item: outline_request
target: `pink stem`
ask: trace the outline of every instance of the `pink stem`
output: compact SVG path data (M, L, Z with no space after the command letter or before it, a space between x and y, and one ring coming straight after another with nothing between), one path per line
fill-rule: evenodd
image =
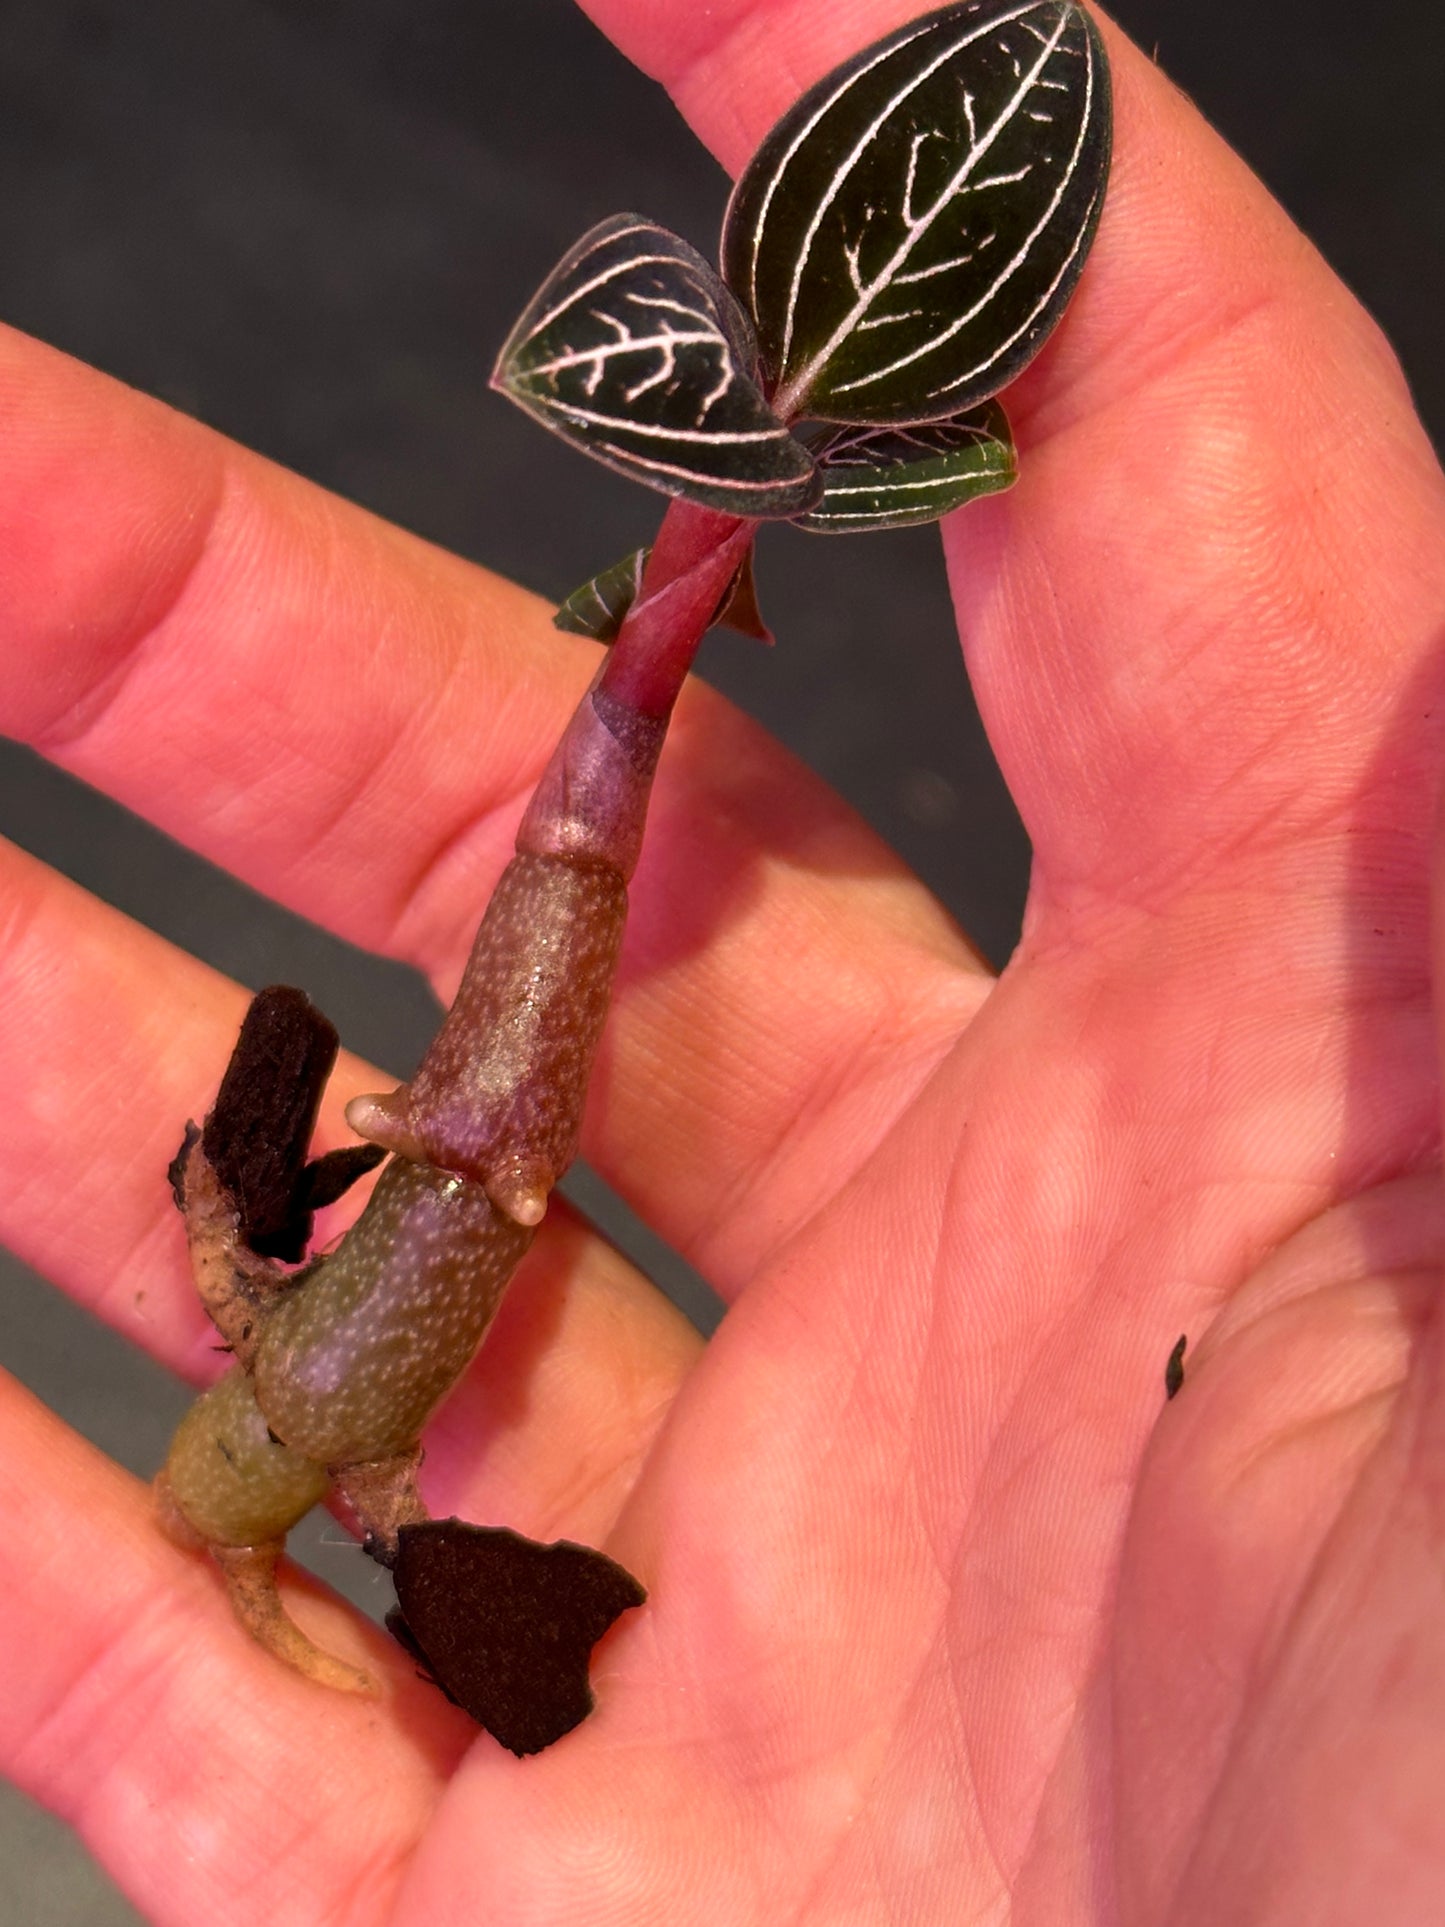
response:
M355 1099L346 1111L353 1128L407 1158L477 1180L500 1210L527 1227L541 1220L548 1193L574 1155L592 1062L607 1011L626 916L628 883L640 853L652 780L672 709L699 645L753 539L753 523L674 501L666 514L639 595L594 683L573 714L522 819L513 857L488 905L455 1001L410 1084L388 1095Z
M554 855L601 862L630 878L640 850L652 778L671 712L699 645L754 535L753 523L677 500L668 507L645 573L643 585L593 685L578 707L542 776L517 834L518 853Z
M755 524L678 499L669 504L649 558L640 593L610 651L597 688L620 703L650 717L667 719L700 643L752 539Z

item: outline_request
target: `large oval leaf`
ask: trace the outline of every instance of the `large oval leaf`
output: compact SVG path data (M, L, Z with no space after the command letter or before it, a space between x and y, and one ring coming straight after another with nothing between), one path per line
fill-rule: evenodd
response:
M824 484L823 498L812 510L796 518L797 525L815 533L851 533L929 523L980 496L1009 488L1017 477L1016 457L1007 418L997 401L989 401L958 419L903 427L842 425L813 446Z
M804 414L835 421L908 423L954 416L1005 387L1035 353L1059 317L1082 267L1101 206L1110 148L1110 93L1104 49L1088 16L1070 0L966 0L910 23L845 64L810 90L770 133L734 190L723 232L723 273L757 324L765 386L784 420Z
M808 505L820 492L810 455L773 413L752 379L756 350L749 321L714 269L685 241L652 223L624 213L599 224L570 250L528 306L501 353L492 383L557 432L603 461L661 490L728 513L759 517L787 516Z

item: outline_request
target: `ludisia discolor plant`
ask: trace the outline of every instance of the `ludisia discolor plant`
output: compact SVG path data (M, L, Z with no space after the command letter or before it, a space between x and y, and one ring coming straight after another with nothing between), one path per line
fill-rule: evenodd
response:
M416 1488L421 1430L473 1355L575 1149L592 1062L607 1010L652 781L673 706L703 633L716 620L759 633L750 562L756 523L779 518L824 534L928 522L1015 479L1015 454L998 394L1034 356L1060 317L1082 270L1105 194L1110 140L1109 76L1097 30L1073 0L966 0L908 23L818 82L768 135L731 195L717 270L685 240L634 214L605 220L573 246L526 309L501 354L493 385L578 448L671 497L653 547L608 568L563 604L558 623L612 644L539 783L481 924L458 996L411 1082L348 1107L362 1146L307 1162L308 1143L337 1040L299 991L260 993L204 1128L191 1127L171 1173L202 1298L234 1362L182 1421L157 1489L169 1530L215 1554L243 1623L280 1658L328 1684L366 1691L372 1683L314 1646L282 1611L274 1571L287 1530L328 1494L396 1579L394 1629L450 1694L518 1753L546 1746L588 1711L590 1646L643 1588L603 1555L428 1516ZM305 1261L313 1212L385 1157L369 1201L336 1249Z

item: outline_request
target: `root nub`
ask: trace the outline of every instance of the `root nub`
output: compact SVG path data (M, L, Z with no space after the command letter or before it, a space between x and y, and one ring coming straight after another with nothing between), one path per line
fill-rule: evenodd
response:
M211 1547L212 1554L221 1570L233 1610L252 1638L272 1655L308 1679L334 1689L359 1695L375 1696L380 1690L372 1676L318 1647L286 1612L281 1600L275 1573L283 1545L278 1541L251 1547Z

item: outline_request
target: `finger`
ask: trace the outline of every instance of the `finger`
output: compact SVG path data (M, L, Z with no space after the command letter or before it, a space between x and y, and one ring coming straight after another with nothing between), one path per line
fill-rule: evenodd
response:
M0 1075L6 1095L0 1110L0 1157L7 1179L0 1191L0 1237L27 1262L59 1283L91 1311L172 1368L198 1379L219 1369L190 1278L183 1234L166 1175L188 1118L203 1116L213 1098L245 1010L246 992L8 844L0 846ZM325 1149L347 1140L337 1107L366 1074L343 1058L323 1107L318 1136Z
M543 650L543 614L535 598L389 527L141 396L20 335L0 332L0 509L8 562L0 597L9 645L0 660L0 725L259 887L365 944L384 945L427 870L452 838L525 787L546 728L588 672L587 652L556 638Z
M1080 291L1055 341L1008 397L1022 445L1021 486L951 517L945 533L971 672L991 737L1036 846L1035 917L1058 895L1067 916L1086 889L1100 905L1167 896L1233 854L1280 846L1331 821L1372 777L1401 681L1423 671L1445 609L1445 492L1394 361L1376 329L1255 180L1149 61L1104 22L1115 82L1116 152L1102 224ZM824 10L806 0L738 1L700 11L653 0L589 0L587 10L627 52L663 79L694 126L730 169L741 165L773 118L832 64L918 11L905 0L862 0ZM1434 749L1419 733L1406 754Z
M0 1769L71 1823L148 1919L164 1922L329 1918L345 1896L364 1890L380 1917L473 1729L416 1678L402 1655L321 1589L291 1574L286 1595L313 1634L385 1679L387 1698L374 1702L328 1692L290 1674L240 1635L206 1561L173 1548L154 1527L147 1490L70 1432L10 1380L0 1378L0 1461L26 1472L7 1481L7 1526L16 1550L0 1602L0 1636L11 1659L0 1704ZM136 1819L159 1814L168 1822L159 1830Z
M535 600L384 525L53 353L12 336L0 351L0 490L22 567L0 581L0 608L15 646L0 661L0 721L221 863L349 936L422 964L450 991L526 790L589 674L596 650L556 637ZM639 878L624 970L624 1021L605 1062L585 1148L607 1175L640 1174L634 1201L727 1292L815 1198L817 1132L827 1133L830 1177L840 1183L985 992L976 959L915 881L820 785L719 699L699 689L686 699L662 772L651 846ZM66 570L83 528L86 567Z
M507 1297L472 1369L427 1429L422 1493L434 1513L506 1524L542 1541L565 1538L595 1545L606 1544L679 1393L703 1350L703 1341L678 1311L630 1263L563 1207Z

